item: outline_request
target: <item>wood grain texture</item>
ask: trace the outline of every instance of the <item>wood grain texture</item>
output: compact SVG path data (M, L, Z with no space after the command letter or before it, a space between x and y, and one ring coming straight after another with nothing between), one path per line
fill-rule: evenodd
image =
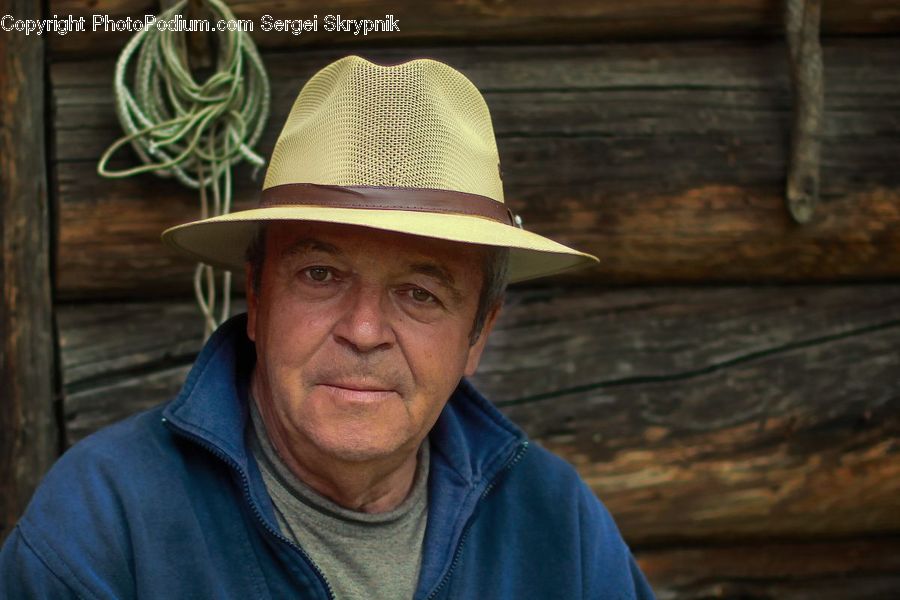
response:
M531 0L508 3L485 0L422 3L411 0L360 3L356 0L333 0L327 3L304 0L229 0L229 5L237 18L254 20L253 39L262 49L335 46L354 47L390 44L478 43L593 42L606 40L697 37L778 36L782 30L780 4L769 0L697 0L687 3L670 0L603 0L569 0L553 3ZM850 34L895 33L900 31L900 7L890 0L845 0L824 3L822 19L823 34ZM136 17L159 13L159 3L152 0L98 0L88 3L77 0L50 0L50 13L88 17L105 14L113 18ZM75 56L107 56L122 49L129 34L102 31L90 32L90 24L86 33L50 37L50 46L54 59ZM364 36L324 31L324 19L327 14L360 19L379 19L390 13L399 20L399 32ZM319 31L295 35L285 32L263 32L260 19L267 14L279 19L309 19L319 15Z
M396 49L370 52L369 57L391 63L425 53L458 67L484 91L496 128L508 201L524 217L527 228L601 256L600 266L556 280L613 283L748 282L831 282L900 277L900 174L892 159L900 153L900 84L894 76L900 63L900 41L888 39L832 40L825 45L827 96L823 145L821 205L814 219L803 227L794 224L784 208L783 190L790 123L790 101L785 49L781 43L725 42L575 46ZM60 201L58 288L62 298L139 297L183 294L189 287L193 266L159 245L159 233L166 227L196 218L199 211L195 193L151 175L125 180L102 180L94 173L97 157L119 134L110 93L112 62L57 63L52 69L56 140L55 163ZM273 114L259 150L268 154L301 82L340 54L340 50L265 56L273 85ZM237 208L253 206L260 183L240 169L236 193ZM129 151L122 154L119 164L133 164Z
M637 550L637 560L650 581L659 600L706 600L710 598L770 600L883 600L896 597L900 591L900 542L897 537L879 537L870 539L799 543L788 542L747 545L732 544L716 546Z
M665 298L651 292L637 292L645 309L626 312L598 330L562 306L537 306L546 325L508 334L533 362L527 374L504 363L504 378L495 377L487 364L483 386L513 420L523 424L542 444L570 460L616 516L618 524L635 542L658 544L691 537L713 539L877 533L900 528L896 499L900 489L898 451L900 384L900 304L894 292L880 298L868 309L843 295L787 287L746 293L741 297L698 293ZM518 381L521 392L497 392L499 381ZM509 353L503 336L494 340L499 357ZM543 336L566 349L552 353ZM579 323L571 329L558 323L559 318ZM860 309L854 317L845 313L852 305ZM860 293L876 293L878 288L865 288Z
M896 498L900 492L900 393L900 288L896 285L823 286L517 290L512 293L474 381L478 387L541 444L571 461L611 510L629 541L642 547L681 543L727 543L735 539L816 538L900 532ZM200 340L198 319L189 303L61 305L59 310L70 442L130 412L175 395ZM125 344L117 323L132 322Z
M2 32L0 36L0 240L4 252L0 272L3 300L0 304L0 481L0 543L4 538L24 508L39 480L55 458L57 451L57 428L54 409L55 364L50 287L50 231L45 159L44 124L44 39L39 36ZM0 0L0 15L13 14L20 18L40 18L39 7L32 2Z

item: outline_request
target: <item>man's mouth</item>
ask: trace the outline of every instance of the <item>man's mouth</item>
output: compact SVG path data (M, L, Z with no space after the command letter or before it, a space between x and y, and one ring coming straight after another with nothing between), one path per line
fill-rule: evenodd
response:
M395 389L389 387L382 384L362 381L350 381L341 380L324 382L318 384L336 398L344 401L356 403L371 403L385 400L393 396L397 393Z
M335 380L331 381L326 381L321 384L354 391L361 391L382 392L393 391L393 388L376 382L347 380Z

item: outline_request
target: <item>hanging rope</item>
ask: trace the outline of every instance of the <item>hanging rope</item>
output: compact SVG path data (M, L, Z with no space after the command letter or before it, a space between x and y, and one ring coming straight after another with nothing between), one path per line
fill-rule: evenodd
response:
M789 54L793 102L791 148L786 188L786 198L789 211L795 221L802 224L810 221L819 200L821 143L824 120L824 91L822 50L819 39L821 0L785 0L784 8L786 37Z
M254 177L265 161L251 149L262 133L269 113L269 82L261 59L249 35L242 31L219 31L214 73L200 84L194 80L187 61L186 34L150 25L136 34L124 48L117 62L114 79L116 111L125 134L108 148L98 163L98 174L108 178L122 178L149 172L165 177L173 177L190 188L199 189L202 219L228 213L232 204L232 167L243 159L255 166ZM216 320L216 273L212 267L198 263L194 277L195 296L204 318L206 337L230 315L231 274L226 270L222 275L222 297L220 315ZM106 166L113 153L129 143L145 164L118 171L109 170ZM227 5L218 0L202 0L213 17L212 22L235 20ZM188 0L183 0L162 13L158 19L168 21L184 10ZM126 82L131 61L136 56L132 90Z

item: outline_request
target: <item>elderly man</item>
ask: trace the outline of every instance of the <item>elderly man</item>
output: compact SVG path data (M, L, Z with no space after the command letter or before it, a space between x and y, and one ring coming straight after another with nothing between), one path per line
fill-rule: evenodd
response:
M496 145L487 107L477 89L457 71L430 59L383 67L351 56L322 69L302 89L276 145L258 208L176 227L163 234L166 242L186 255L228 269L246 269L248 312L225 323L206 344L177 399L91 436L67 452L48 475L0 554L0 596L7 598L303 598L380 599L648 598L653 596L608 513L571 467L534 444L463 379L474 373L499 310L506 282L533 278L590 263L594 258L526 231L504 204Z

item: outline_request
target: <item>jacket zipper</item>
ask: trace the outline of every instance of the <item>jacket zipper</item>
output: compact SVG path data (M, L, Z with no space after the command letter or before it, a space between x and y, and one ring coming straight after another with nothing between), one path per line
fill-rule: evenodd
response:
M426 600L433 600L450 578L461 557L462 551L472 525L474 521L474 510L472 515L467 522L455 552L454 557L448 570L440 582L427 597ZM519 462L528 448L529 442L526 440L521 443L517 452L506 464L490 483L479 498L479 503L486 498L501 478L505 474Z
M196 443L227 464L240 475L243 486L244 497L258 522L265 528L268 533L297 551L308 563L320 578L326 589L329 600L335 600L335 596L332 588L324 574L311 558L305 550L287 538L268 524L253 500L250 494L249 480L238 464L227 455L201 437L182 429L167 419L162 417L162 421L178 434Z

